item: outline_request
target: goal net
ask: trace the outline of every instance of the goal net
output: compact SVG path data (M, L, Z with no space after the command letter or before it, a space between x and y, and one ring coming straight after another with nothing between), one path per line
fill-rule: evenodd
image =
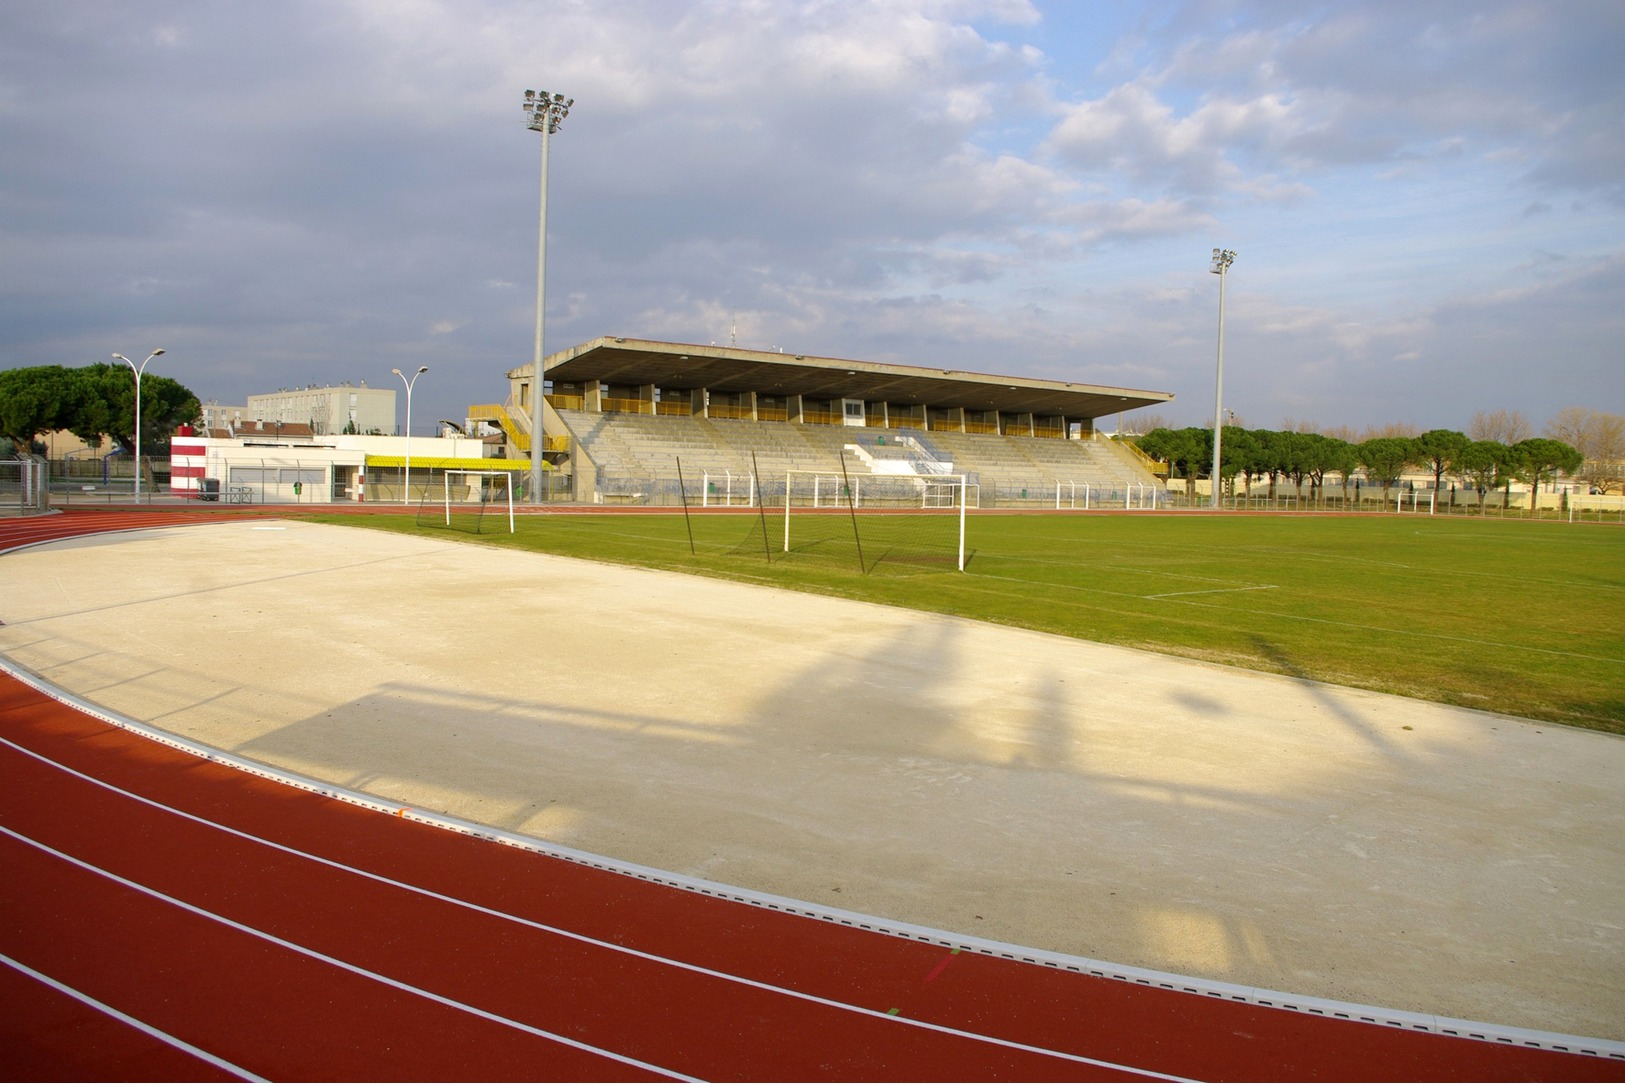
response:
M965 568L965 527L969 488L963 474L880 474L793 470L787 472L784 494L783 551L793 555L815 555L856 562L866 574L882 563L905 563L961 570Z
M514 510L515 470L469 470L447 469L433 476L423 489L417 516L419 527L440 527L477 534L515 531Z

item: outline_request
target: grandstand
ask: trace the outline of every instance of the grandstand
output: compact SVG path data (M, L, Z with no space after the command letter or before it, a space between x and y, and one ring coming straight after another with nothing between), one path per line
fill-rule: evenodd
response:
M1143 495L1160 484L1142 459L1097 434L1095 418L1172 400L1172 394L1046 380L619 338L603 338L548 357L543 425L550 463L569 480L577 501L668 505L680 503L679 474L690 501L740 504L754 498L756 474L771 500L790 471L841 472L872 473L965 474L980 506L1054 506L1059 492L1094 495L1098 505L1125 504L1129 493ZM528 407L534 367L511 370L509 403L469 414L503 430L514 454L529 448Z

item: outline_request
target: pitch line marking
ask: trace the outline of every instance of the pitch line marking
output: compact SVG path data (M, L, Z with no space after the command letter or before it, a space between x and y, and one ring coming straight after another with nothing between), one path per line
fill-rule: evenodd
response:
M1145 595L1140 598L1150 600L1172 597L1211 594L1218 593L1269 590L1278 589L1278 585L1252 585L1218 589L1209 589Z
M238 1066L113 1007L58 980L42 973L0 952L0 962L39 982L143 1033L171 1047L179 1049L247 1082L265 1083L269 1081Z
M701 1082L694 1078L626 1055L620 1054L476 1007L298 944L208 910L104 869L39 842L8 827L0 826L1 833L68 863L172 906L297 953L390 987L519 1031L626 1064L656 1074L687 1082Z
M689 963L577 933L384 876L284 845L170 806L103 781L29 749L1 736L0 744L96 786L176 816L265 847L385 885L584 944L771 993L869 1017L888 1018L926 1030L1087 1065L1172 1082L1192 1082L1183 1077L982 1034L874 1010ZM0 825L0 832L32 842L11 829ZM100 872L91 865L63 855L65 859ZM122 877L104 872L110 878L128 884ZM222 918L223 923L239 927L236 922ZM281 943L279 938L265 934L265 938ZM152 894L163 897L162 892L151 890ZM55 853L49 846L38 846Z

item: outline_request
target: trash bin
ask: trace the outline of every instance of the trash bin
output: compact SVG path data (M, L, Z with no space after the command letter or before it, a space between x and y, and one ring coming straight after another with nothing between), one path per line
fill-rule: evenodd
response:
M218 501L220 492L220 480L216 478L209 478L205 477L200 479L199 497L200 501Z

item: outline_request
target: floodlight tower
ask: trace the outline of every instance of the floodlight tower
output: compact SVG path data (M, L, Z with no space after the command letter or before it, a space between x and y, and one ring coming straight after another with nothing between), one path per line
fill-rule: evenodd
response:
M137 367L133 361L119 353L113 353L112 358L123 362L130 366L134 375L135 391L134 418L134 495L135 501L139 502L141 495L141 382L146 366L156 357L165 354L165 349L160 348L154 351Z
M1223 419L1222 397L1224 329L1224 303L1226 274L1236 255L1234 251L1215 248L1212 252L1210 272L1220 277L1216 392L1214 420L1214 436L1211 480L1212 492L1212 509L1222 509L1221 472L1222 423Z
M413 387L417 379L430 368L426 365L419 367L410 379L398 368L392 368L392 373L401 378L406 389L406 431L405 454L405 472L403 486L403 505L409 504L411 440L411 406Z
M549 139L568 114L575 100L543 91L526 90L522 107L527 115L529 129L541 134L541 155L537 292L530 413L531 487L533 501L539 502L543 486L543 420L545 283L546 269L547 200Z

